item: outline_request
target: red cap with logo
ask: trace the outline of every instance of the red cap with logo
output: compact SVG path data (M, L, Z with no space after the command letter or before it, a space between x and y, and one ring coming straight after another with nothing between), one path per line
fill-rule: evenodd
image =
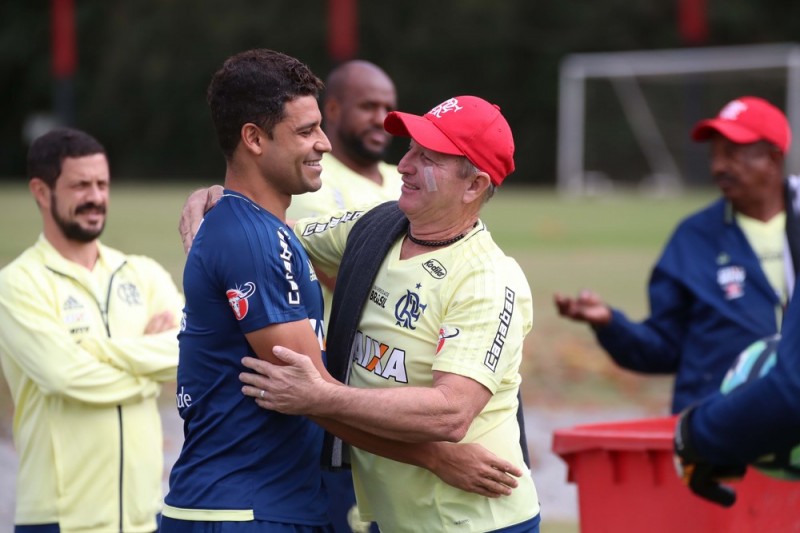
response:
M475 96L458 96L449 99L433 108L423 116L394 111L389 113L384 122L384 128L392 135L410 137L422 146L431 150L452 155L463 155L480 170L488 174L493 184L500 185L506 177L514 171L514 142L510 127L497 106Z
M713 133L719 133L734 143L747 144L765 140L777 146L784 155L789 151L791 140L791 132L788 121L784 113L770 103L761 98L750 96L745 96L732 101L725 105L715 118L703 120L696 124L691 135L694 140L700 141L709 139Z

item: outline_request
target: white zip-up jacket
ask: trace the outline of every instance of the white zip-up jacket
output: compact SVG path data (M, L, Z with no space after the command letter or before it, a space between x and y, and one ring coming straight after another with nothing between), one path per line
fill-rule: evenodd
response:
M62 257L42 235L35 244L0 272L0 362L15 405L13 433L19 459L15 523L19 525L58 523L62 532L154 532L162 498L163 441L157 401L162 382L175 380L178 357L177 328L184 300L169 275L155 260L141 256L128 256L100 244L98 261L91 271ZM175 313L175 329L155 335L143 334L150 317L167 309Z

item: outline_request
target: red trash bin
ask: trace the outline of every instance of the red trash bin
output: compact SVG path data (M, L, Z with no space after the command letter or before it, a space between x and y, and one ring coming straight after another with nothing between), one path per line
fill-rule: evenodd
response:
M641 533L777 532L800 532L800 483L771 478L750 467L742 480L731 484L736 489L737 501L731 508L724 508L696 496L678 479L673 463L672 440L677 416L669 417L584 425L554 431L552 448L568 465L568 481L577 484L581 533Z

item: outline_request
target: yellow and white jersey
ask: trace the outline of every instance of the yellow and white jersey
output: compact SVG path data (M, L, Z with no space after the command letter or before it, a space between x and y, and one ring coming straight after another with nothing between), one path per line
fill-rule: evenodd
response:
M154 518L161 508L162 450L161 424L156 399L162 382L175 380L178 355L177 333L183 299L167 272L151 258L126 255L101 245L97 263L91 271L64 258L41 236L38 242L0 272L0 362L15 405L13 433L19 459L15 524L59 523L61 532L152 531L157 527ZM143 334L151 317L167 309L175 315L174 329L155 335Z
M293 196L292 201L287 211L287 219L295 220L326 215L337 211L396 199L400 196L402 181L396 166L383 162L378 163L379 170L383 178L381 185L355 172L346 166L328 152L323 159L322 187L317 191ZM329 321L331 309L332 292L322 284L322 289L325 307L324 315L325 325Z
M442 482L432 472L353 449L353 466L356 491L362 518L377 521L383 531L419 531L420 527L438 531L488 531L523 522L539 513L536 489L523 460L516 416L523 342L532 325L532 299L529 285L519 265L498 248L482 221L466 237L454 244L408 259L400 259L402 238L395 243L382 264L372 288L352 348L351 386L374 388L433 385L433 370L463 375L484 385L494 395L472 424L463 442L476 442L527 471L511 496L492 499L464 492ZM333 273L341 258L348 232L360 214L351 212L327 220L301 221L295 228L310 256L323 269Z

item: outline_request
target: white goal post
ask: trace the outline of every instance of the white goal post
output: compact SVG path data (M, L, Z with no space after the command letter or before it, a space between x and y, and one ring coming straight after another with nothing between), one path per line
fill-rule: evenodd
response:
M567 55L560 64L557 158L557 189L561 194L580 195L588 193L593 171L585 168L586 132L586 85L588 80L605 79L611 83L630 129L655 181L665 187L679 188L684 181L679 166L667 146L658 123L640 86L641 80L663 76L685 76L714 73L732 73L770 69L785 69L785 102L772 101L785 110L794 134L792 147L785 164L789 173L800 173L800 45L792 43L715 47L600 53L584 53ZM720 100L709 116L713 116L726 102Z

